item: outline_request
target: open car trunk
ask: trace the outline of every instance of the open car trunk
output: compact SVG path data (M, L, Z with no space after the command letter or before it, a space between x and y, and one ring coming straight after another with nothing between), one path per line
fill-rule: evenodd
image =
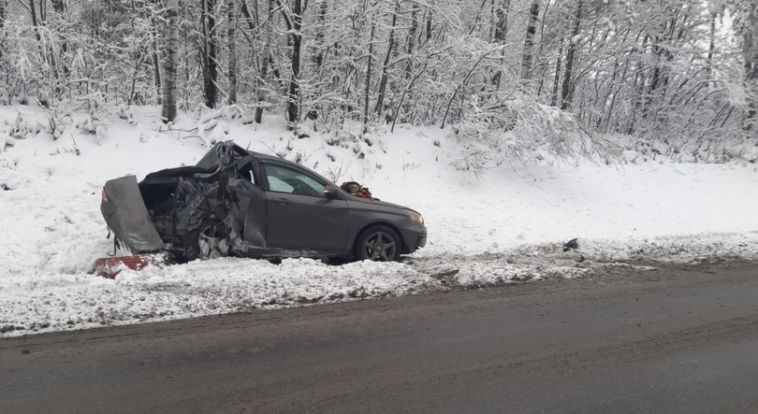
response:
M103 191L101 206L101 212L108 226L114 234L117 241L134 253L140 254L160 252L164 249L165 245L155 227L144 203L135 176L131 175L106 182Z
M168 249L178 260L192 260L196 258L234 255L252 247L265 247L265 200L263 190L254 184L253 159L250 153L230 142L215 145L196 167L184 167L162 170L148 175L138 185L134 176L127 176L106 182L101 210L109 227L115 234L117 242L137 254L152 253Z

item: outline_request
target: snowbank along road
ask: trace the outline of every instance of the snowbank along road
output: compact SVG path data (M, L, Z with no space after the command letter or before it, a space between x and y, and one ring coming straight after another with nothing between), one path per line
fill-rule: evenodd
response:
M643 412L688 413L758 413L758 310L754 304L758 293L758 264L733 262L698 266L658 265L656 270L622 267L574 280L552 278L544 281L480 290L457 289L442 293L220 316L0 340L0 413L127 413L388 412L638 413Z

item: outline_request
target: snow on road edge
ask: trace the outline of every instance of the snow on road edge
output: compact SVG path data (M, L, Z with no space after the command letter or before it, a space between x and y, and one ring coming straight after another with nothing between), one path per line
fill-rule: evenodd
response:
M758 260L758 233L753 233L708 235L650 240L633 244L615 243L608 241L580 241L580 250L563 252L559 243L527 246L510 251L472 256L421 257L411 258L402 263L360 262L334 266L307 259L288 259L277 265L263 260L224 258L163 267L149 267L142 271L124 270L114 281L87 274L64 274L43 276L33 280L22 278L0 278L0 336L7 336L175 319L265 309L414 294L453 287L477 287L521 282L550 277L572 278L603 271L608 265L635 265L636 261L648 264L652 260L685 263L694 263L733 259Z

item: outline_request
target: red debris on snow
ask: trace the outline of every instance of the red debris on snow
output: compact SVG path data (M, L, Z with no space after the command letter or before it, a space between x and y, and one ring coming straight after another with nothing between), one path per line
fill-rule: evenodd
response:
M93 273L99 276L111 279L114 279L120 272L124 266L130 269L139 271L151 263L148 257L142 256L120 256L118 257L109 257L96 259L93 265Z

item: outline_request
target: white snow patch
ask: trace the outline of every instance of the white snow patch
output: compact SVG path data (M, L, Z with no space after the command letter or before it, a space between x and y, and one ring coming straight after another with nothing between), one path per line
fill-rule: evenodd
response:
M329 266L317 261L305 259L288 259L277 265L261 260L226 258L164 267L149 266L142 271L123 270L114 281L85 274L63 275L39 275L31 280L27 277L5 277L0 280L0 326L9 335L24 333L129 323L150 320L161 320L244 311L264 307L286 306L413 293L437 284L434 280L417 272L408 266L398 263L381 264L372 262L354 263L342 266Z

